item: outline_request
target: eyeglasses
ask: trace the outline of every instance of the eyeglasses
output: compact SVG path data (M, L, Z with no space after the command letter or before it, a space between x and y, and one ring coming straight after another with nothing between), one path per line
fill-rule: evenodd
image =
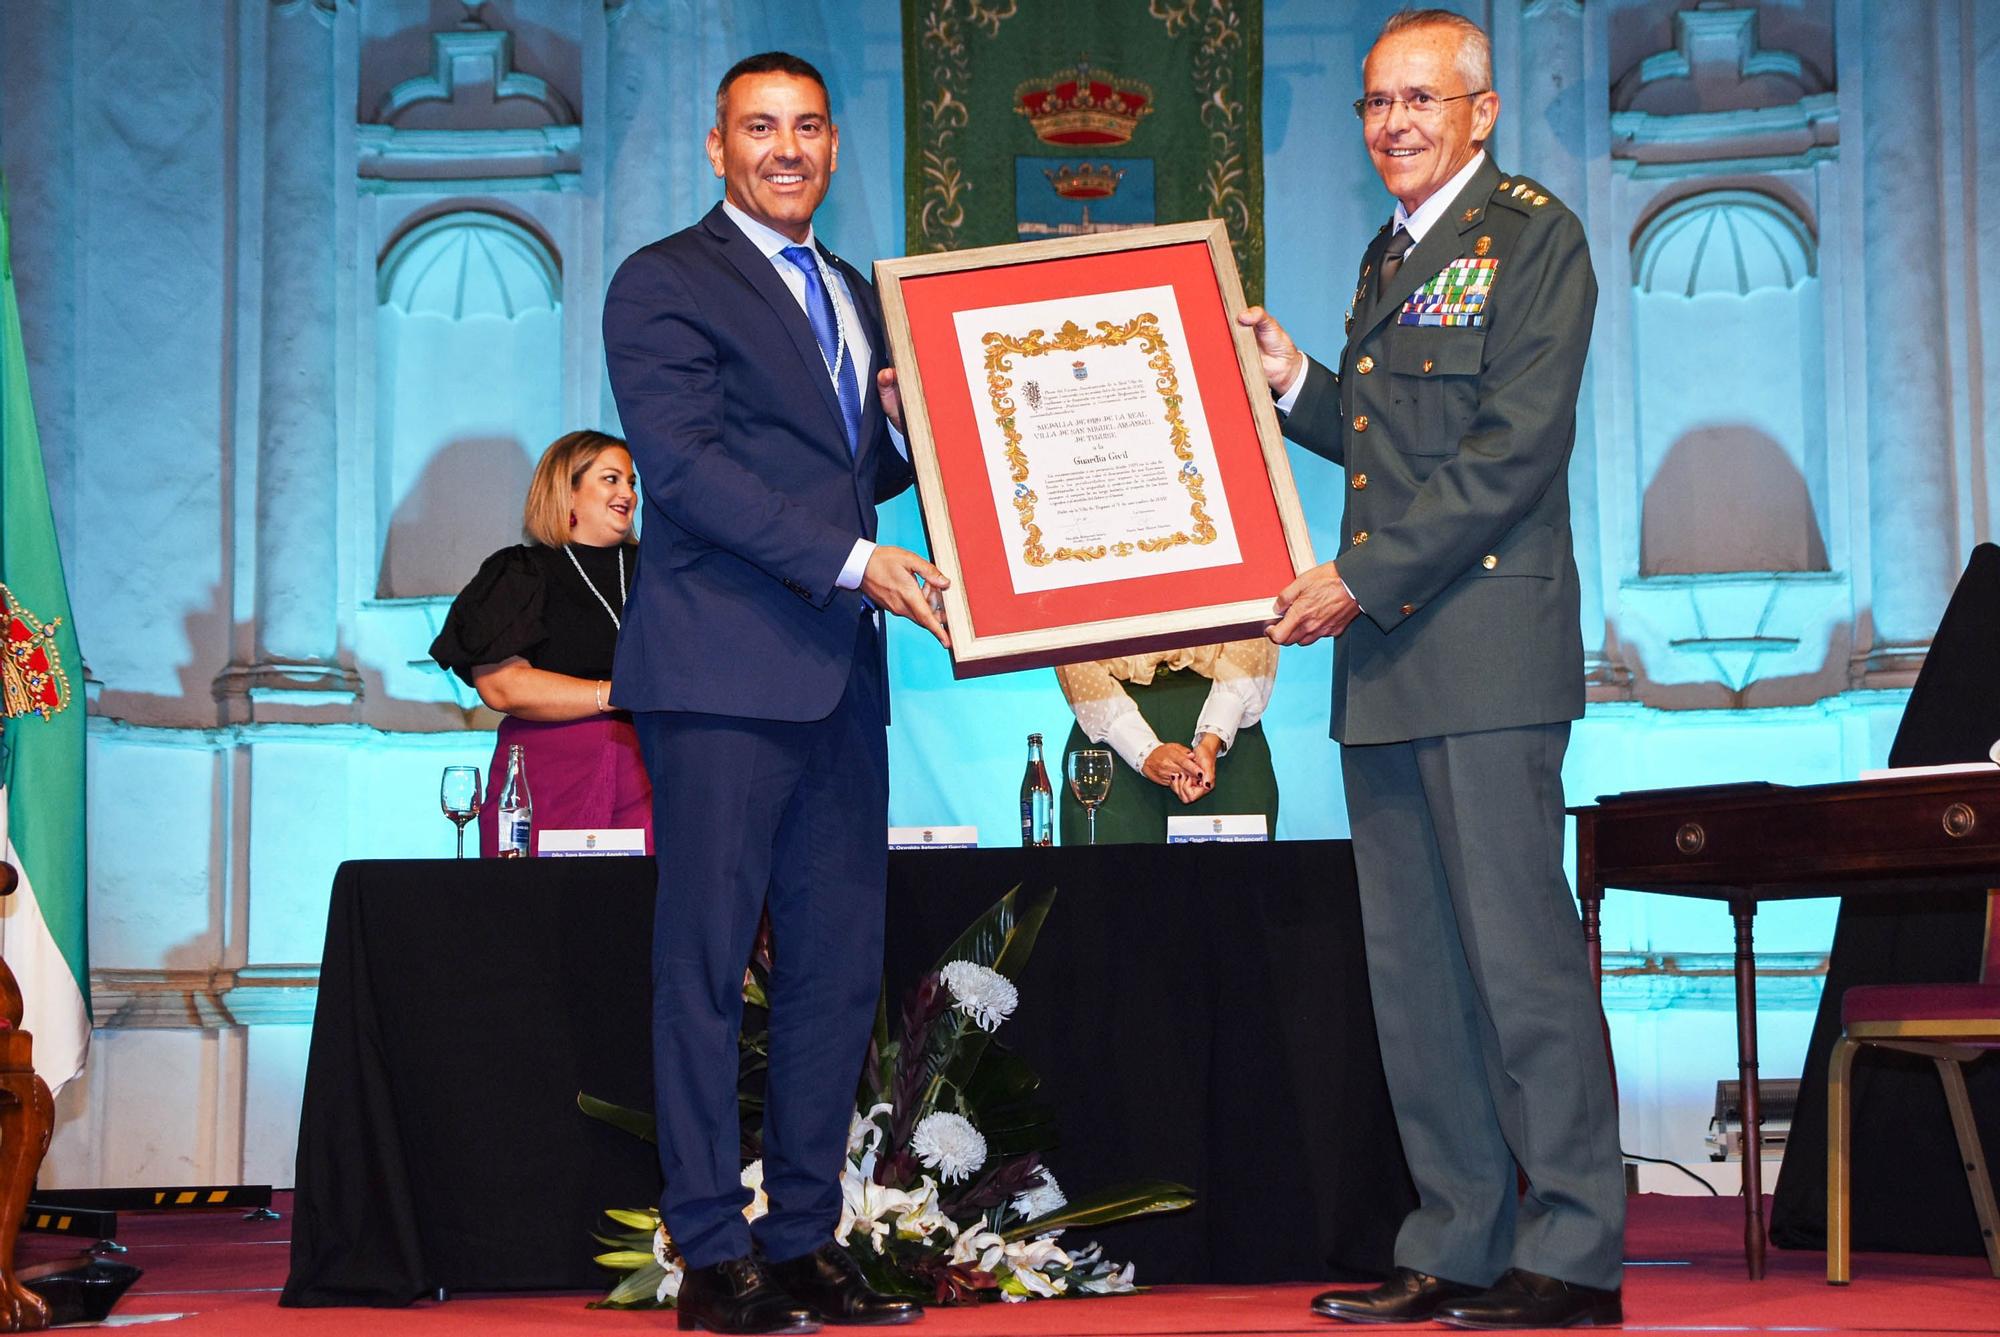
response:
M1485 95L1489 88L1451 97L1441 97L1420 91L1406 98L1372 95L1358 99L1352 104L1356 115L1364 121L1378 121L1386 118L1394 106L1401 104L1411 116L1418 119L1429 119L1441 114L1446 104Z

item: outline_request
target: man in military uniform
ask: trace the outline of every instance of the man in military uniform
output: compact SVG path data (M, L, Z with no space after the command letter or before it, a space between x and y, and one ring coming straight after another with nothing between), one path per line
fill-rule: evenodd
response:
M1371 159L1399 206L1363 257L1338 375L1305 357L1267 312L1246 311L1289 437L1347 469L1348 494L1338 553L1282 590L1270 635L1282 645L1338 636L1331 726L1341 752L1381 1051L1419 1206L1399 1230L1393 1275L1378 1289L1318 1296L1315 1312L1360 1323L1436 1320L1475 1329L1619 1323L1624 1185L1608 1066L1574 901L1562 870L1562 762L1571 723L1583 711L1582 648L1566 474L1596 294L1582 226L1544 187L1494 166L1482 148L1499 114L1485 33L1459 15L1436 10L1395 15L1367 55L1359 113Z

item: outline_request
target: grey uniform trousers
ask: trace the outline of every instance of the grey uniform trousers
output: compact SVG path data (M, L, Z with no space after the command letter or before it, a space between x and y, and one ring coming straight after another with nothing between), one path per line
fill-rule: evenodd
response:
M1420 1204L1400 1229L1394 1259L1403 1267L1482 1286L1512 1266L1596 1288L1620 1285L1625 1188L1609 1066L1577 912L1562 864L1564 809L1560 773L1570 725L1559 723L1342 748L1372 994L1388 1088ZM1517 1164L1529 1187L1517 1195Z

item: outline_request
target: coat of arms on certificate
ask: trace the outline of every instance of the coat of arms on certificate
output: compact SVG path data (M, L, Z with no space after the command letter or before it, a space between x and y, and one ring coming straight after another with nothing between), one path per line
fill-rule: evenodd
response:
M1235 563L1239 552L1225 497L1210 492L1214 453L1196 384L1181 375L1179 360L1187 345L1173 288L1157 287L962 311L954 316L970 384L985 386L979 432L995 495L1009 498L1019 527L1007 549L1015 590L1025 592Z

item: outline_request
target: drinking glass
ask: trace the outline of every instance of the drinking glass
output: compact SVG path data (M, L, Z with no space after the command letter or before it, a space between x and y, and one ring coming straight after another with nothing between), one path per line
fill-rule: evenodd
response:
M1107 749L1090 748L1071 751L1066 758L1066 774L1073 796L1086 808L1088 824L1088 844L1095 845L1095 817L1097 809L1108 797L1113 777L1113 754Z
M457 857L462 859L464 855L464 833L466 825L477 817L481 804L480 772L477 766L454 765L444 768L440 788L440 803L445 814L457 827Z

